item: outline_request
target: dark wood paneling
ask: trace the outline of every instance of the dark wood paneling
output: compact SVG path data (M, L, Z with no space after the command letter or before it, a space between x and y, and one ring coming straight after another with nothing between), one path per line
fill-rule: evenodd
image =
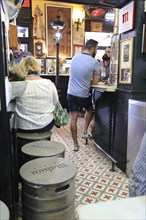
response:
M73 3L79 4L92 5L111 7L119 8L123 7L126 3L130 2L132 0L58 0L58 2L62 2ZM49 0L52 1L54 0Z

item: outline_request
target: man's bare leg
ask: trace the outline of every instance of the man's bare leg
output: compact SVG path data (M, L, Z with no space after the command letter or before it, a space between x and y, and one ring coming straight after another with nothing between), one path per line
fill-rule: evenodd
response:
M70 115L71 119L70 124L70 128L73 140L74 144L74 145L78 145L77 134L77 124L78 112L71 112Z
M90 123L92 119L93 113L93 109L90 110L85 112L84 123L84 131L83 129L84 134L86 134Z

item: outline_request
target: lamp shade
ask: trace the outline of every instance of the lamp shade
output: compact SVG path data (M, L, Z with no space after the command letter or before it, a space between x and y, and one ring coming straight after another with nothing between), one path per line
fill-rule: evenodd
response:
M57 19L55 21L51 22L51 24L52 28L56 30L60 30L64 28L65 27L65 23L62 21L60 21L60 16L56 16Z

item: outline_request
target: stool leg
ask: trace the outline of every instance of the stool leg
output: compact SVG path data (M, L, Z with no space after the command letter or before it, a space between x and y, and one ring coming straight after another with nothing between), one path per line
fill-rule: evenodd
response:
M88 145L88 138L86 138L85 141L85 145Z
M108 171L115 172L115 164L116 163L112 162L112 166L110 170Z

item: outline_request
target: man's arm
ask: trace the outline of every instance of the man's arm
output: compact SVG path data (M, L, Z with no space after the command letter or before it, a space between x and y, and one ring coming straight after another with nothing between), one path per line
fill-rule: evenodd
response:
M93 78L91 82L91 85L96 85L99 81L99 75L93 75Z

